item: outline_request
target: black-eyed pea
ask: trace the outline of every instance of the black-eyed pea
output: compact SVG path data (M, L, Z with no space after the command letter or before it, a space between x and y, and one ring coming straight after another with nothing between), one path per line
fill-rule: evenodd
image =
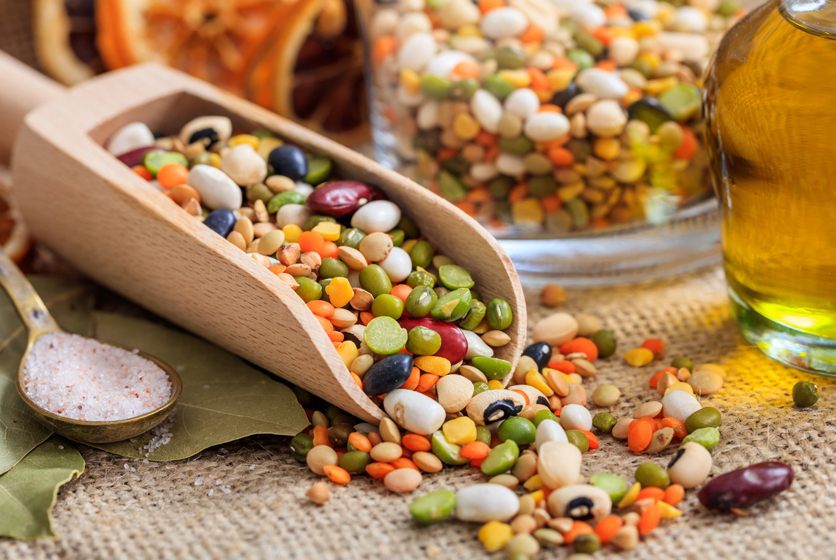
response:
M713 462L711 454L703 445L695 442L687 442L673 456L667 467L668 474L672 483L682 485L685 489L693 488L703 483L709 475Z
M612 501L609 494L600 488L586 484L575 484L559 488L550 494L548 499L549 511L553 516L568 517L574 520L594 523L610 514L612 507Z

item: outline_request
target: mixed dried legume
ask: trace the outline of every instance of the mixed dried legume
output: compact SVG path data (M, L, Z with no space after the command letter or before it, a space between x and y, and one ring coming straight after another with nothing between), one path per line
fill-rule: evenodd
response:
M555 234L640 220L661 221L677 207L707 194L706 157L698 139L701 77L712 47L740 14L738 0L695 0L687 4L651 0L635 3L510 0L403 0L368 3L368 30L380 157L394 161L407 173L445 197L501 235ZM558 292L545 301L559 303Z

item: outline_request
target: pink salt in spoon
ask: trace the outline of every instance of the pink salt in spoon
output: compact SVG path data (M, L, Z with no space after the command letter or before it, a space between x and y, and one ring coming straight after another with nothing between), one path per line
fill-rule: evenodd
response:
M63 332L35 290L11 259L0 249L0 284L9 296L28 331L28 343L17 372L16 386L20 396L36 419L64 437L83 443L109 443L136 437L161 423L172 411L182 390L181 378L170 365L139 350L139 356L152 362L166 373L171 383L171 398L160 407L150 412L126 419L109 421L88 421L78 420L59 415L44 409L34 402L26 392L24 384L24 366L33 351L41 351L34 347L41 337ZM97 340L101 345L114 346Z

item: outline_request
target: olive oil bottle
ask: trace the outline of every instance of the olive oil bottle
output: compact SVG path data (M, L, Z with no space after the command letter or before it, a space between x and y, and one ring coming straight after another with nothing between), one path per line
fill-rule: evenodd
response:
M836 375L836 141L836 0L772 0L749 13L722 40L707 71L704 93L705 130L713 180L723 215L723 243L725 268L734 314L745 337L773 357L799 368Z

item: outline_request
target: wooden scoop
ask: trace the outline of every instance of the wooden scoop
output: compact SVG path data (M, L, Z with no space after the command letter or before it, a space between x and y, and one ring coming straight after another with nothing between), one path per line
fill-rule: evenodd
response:
M108 137L125 124L141 120L157 133L174 134L190 119L204 115L224 115L232 119L234 129L268 128L288 142L310 152L330 156L339 175L376 185L418 223L424 236L442 252L470 271L483 298L504 297L512 307L515 319L508 330L512 342L497 350L497 356L516 364L526 338L526 308L520 284L512 263L500 246L475 220L423 187L357 153L270 112L171 69L151 65L139 66L106 74L65 91L0 52L0 157L20 126L13 148L13 186L23 215L34 237L61 255L87 276L175 323L227 349L359 417L376 423L385 414L356 385L322 328L295 292L245 253L198 222L101 147Z

